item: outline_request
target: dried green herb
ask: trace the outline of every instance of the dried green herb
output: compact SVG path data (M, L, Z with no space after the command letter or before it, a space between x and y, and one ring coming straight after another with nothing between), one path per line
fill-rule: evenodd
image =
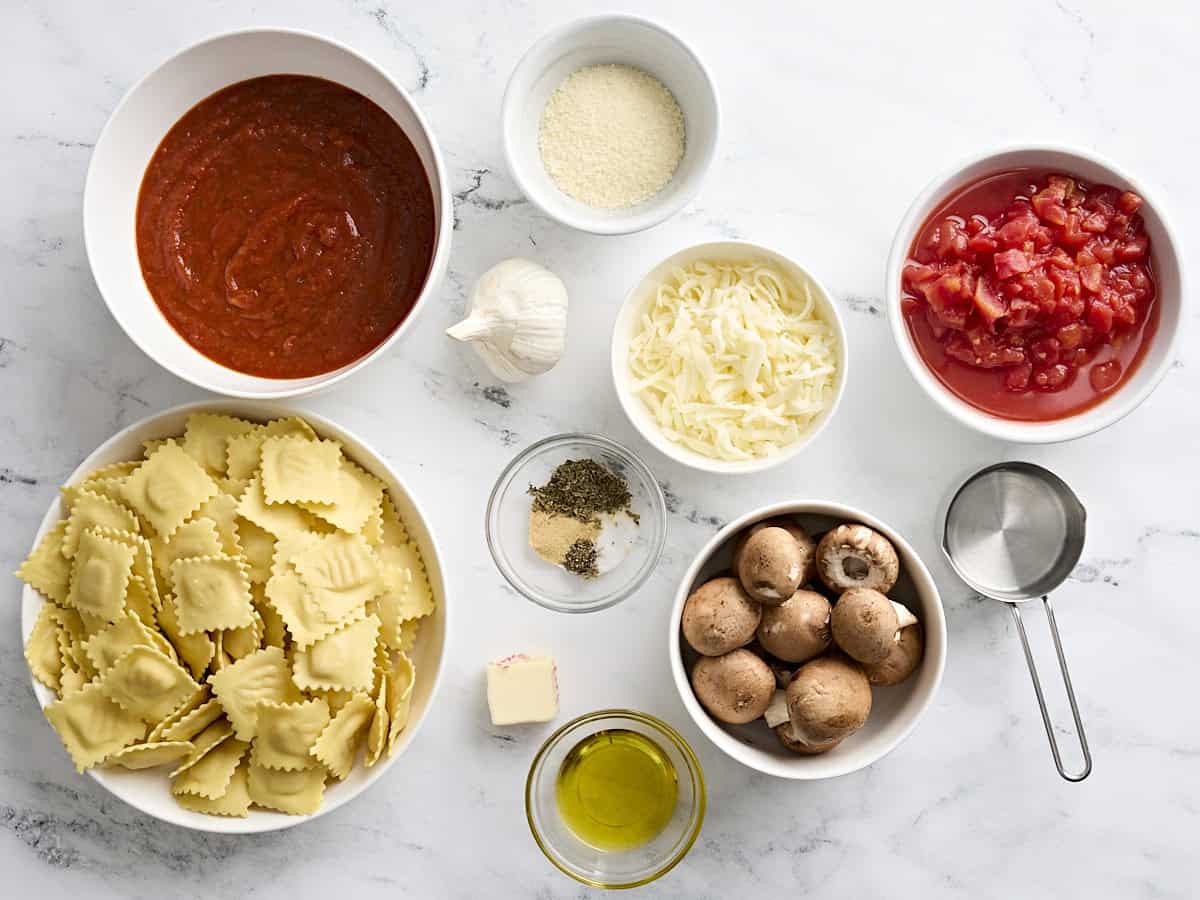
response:
M532 507L534 511L568 516L584 522L591 522L601 513L628 512L636 522L638 517L628 510L631 498L626 480L592 459L566 460L556 468L547 483L541 487L530 486L528 493L534 497Z
M598 573L597 562L597 550L593 541L581 538L575 541L567 551L562 562L563 568L572 573L587 578L595 577Z

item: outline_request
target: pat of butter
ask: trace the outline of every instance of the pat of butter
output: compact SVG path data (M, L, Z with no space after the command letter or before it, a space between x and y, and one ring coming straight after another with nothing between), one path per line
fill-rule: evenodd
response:
M786 696L786 692L782 690L776 690L773 696L770 704L764 714L764 717L768 726L773 728L789 720L790 716L789 714Z
M550 657L536 657L519 654L487 664L487 699L493 725L505 725L546 722L556 718L558 711L558 690L555 661Z

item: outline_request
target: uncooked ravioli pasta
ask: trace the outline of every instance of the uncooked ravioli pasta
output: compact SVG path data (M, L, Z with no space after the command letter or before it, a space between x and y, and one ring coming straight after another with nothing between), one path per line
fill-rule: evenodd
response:
M337 441L322 440L298 417L261 424L204 412L190 417L182 437L146 442L144 458L105 466L62 490L66 518L49 530L16 573L45 598L24 651L33 676L58 696L44 711L80 771L96 765L134 769L170 768L171 793L185 809L216 816L247 816L253 806L299 815L319 810L326 784L347 778L361 749L367 766L394 750L407 722L415 671L409 656L421 621L435 610L423 561L383 484L345 457Z

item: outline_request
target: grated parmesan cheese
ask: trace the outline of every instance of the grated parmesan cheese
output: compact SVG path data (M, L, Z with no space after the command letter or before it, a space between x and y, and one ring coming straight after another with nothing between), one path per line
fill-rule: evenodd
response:
M613 209L634 206L657 194L669 182L684 155L684 118L672 94L659 80L639 69L626 65L607 64L584 67L571 74L558 87L543 109L539 130L539 149L544 168L559 189L576 200L596 207Z
M822 319L808 282L793 280L767 261L732 262L699 261L675 270L658 286L655 298L629 348L628 362L633 378L632 390L648 408L666 437L708 457L735 462L771 455L802 437L810 423L832 403L839 364L834 327Z

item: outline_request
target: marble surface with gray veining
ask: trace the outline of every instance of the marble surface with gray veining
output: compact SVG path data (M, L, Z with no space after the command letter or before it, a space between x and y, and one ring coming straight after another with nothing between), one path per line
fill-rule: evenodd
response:
M19 584L11 580L0 613L0 867L4 896L150 898L215 896L574 897L590 894L549 867L527 834L521 802L524 771L547 728L492 729L482 695L482 663L516 650L553 652L560 661L564 717L605 706L637 706L677 724L698 750L711 788L708 821L691 856L643 896L1008 897L1190 897L1200 890L1200 663L1195 566L1199 557L1200 351L1186 338L1163 385L1138 411L1107 431L1065 446L1026 449L998 444L959 427L928 403L902 367L881 312L881 280L893 229L918 188L956 157L1027 136L1092 146L1158 185L1190 250L1200 229L1199 119L1189 110L1200 81L1195 13L1186 2L818 3L694 0L630 3L692 39L717 79L725 120L717 161L699 197L672 221L641 235L603 238L569 232L540 216L516 191L503 162L497 120L505 79L522 51L545 29L603 5L570 0L88 2L6 0L0 8L0 569L13 570L61 480L99 443L127 422L202 394L157 368L121 333L96 293L82 246L80 198L92 143L126 88L170 53L213 32L268 23L317 30L372 56L410 90L434 126L453 182L456 220L449 274L416 327L392 353L332 392L302 404L366 435L391 461L428 509L446 553L457 616L442 693L414 747L368 794L318 821L281 833L229 838L183 831L143 817L76 773L36 707L18 641ZM830 497L869 509L908 535L931 566L948 606L950 651L945 681L927 717L906 743L871 769L826 783L790 784L754 774L721 756L688 720L670 679L665 649L671 593L690 557L721 523L754 506L787 497ZM717 237L747 237L791 252L823 277L846 316L854 366L845 403L826 435L795 463L762 477L701 478L652 453L621 415L607 374L608 332L621 298L640 273L680 246ZM659 570L633 599L598 616L566 617L537 609L506 590L482 543L482 508L496 472L525 443L562 430L604 431L644 452L669 496L670 536ZM953 482L972 467L1016 456L1051 465L1077 489L1090 511L1087 549L1056 604L1097 764L1088 782L1070 786L1055 775L1007 609L971 597L937 555L934 513ZM571 290L569 350L557 370L529 384L504 389L441 331L461 315L468 286L492 262L521 253L557 270Z

